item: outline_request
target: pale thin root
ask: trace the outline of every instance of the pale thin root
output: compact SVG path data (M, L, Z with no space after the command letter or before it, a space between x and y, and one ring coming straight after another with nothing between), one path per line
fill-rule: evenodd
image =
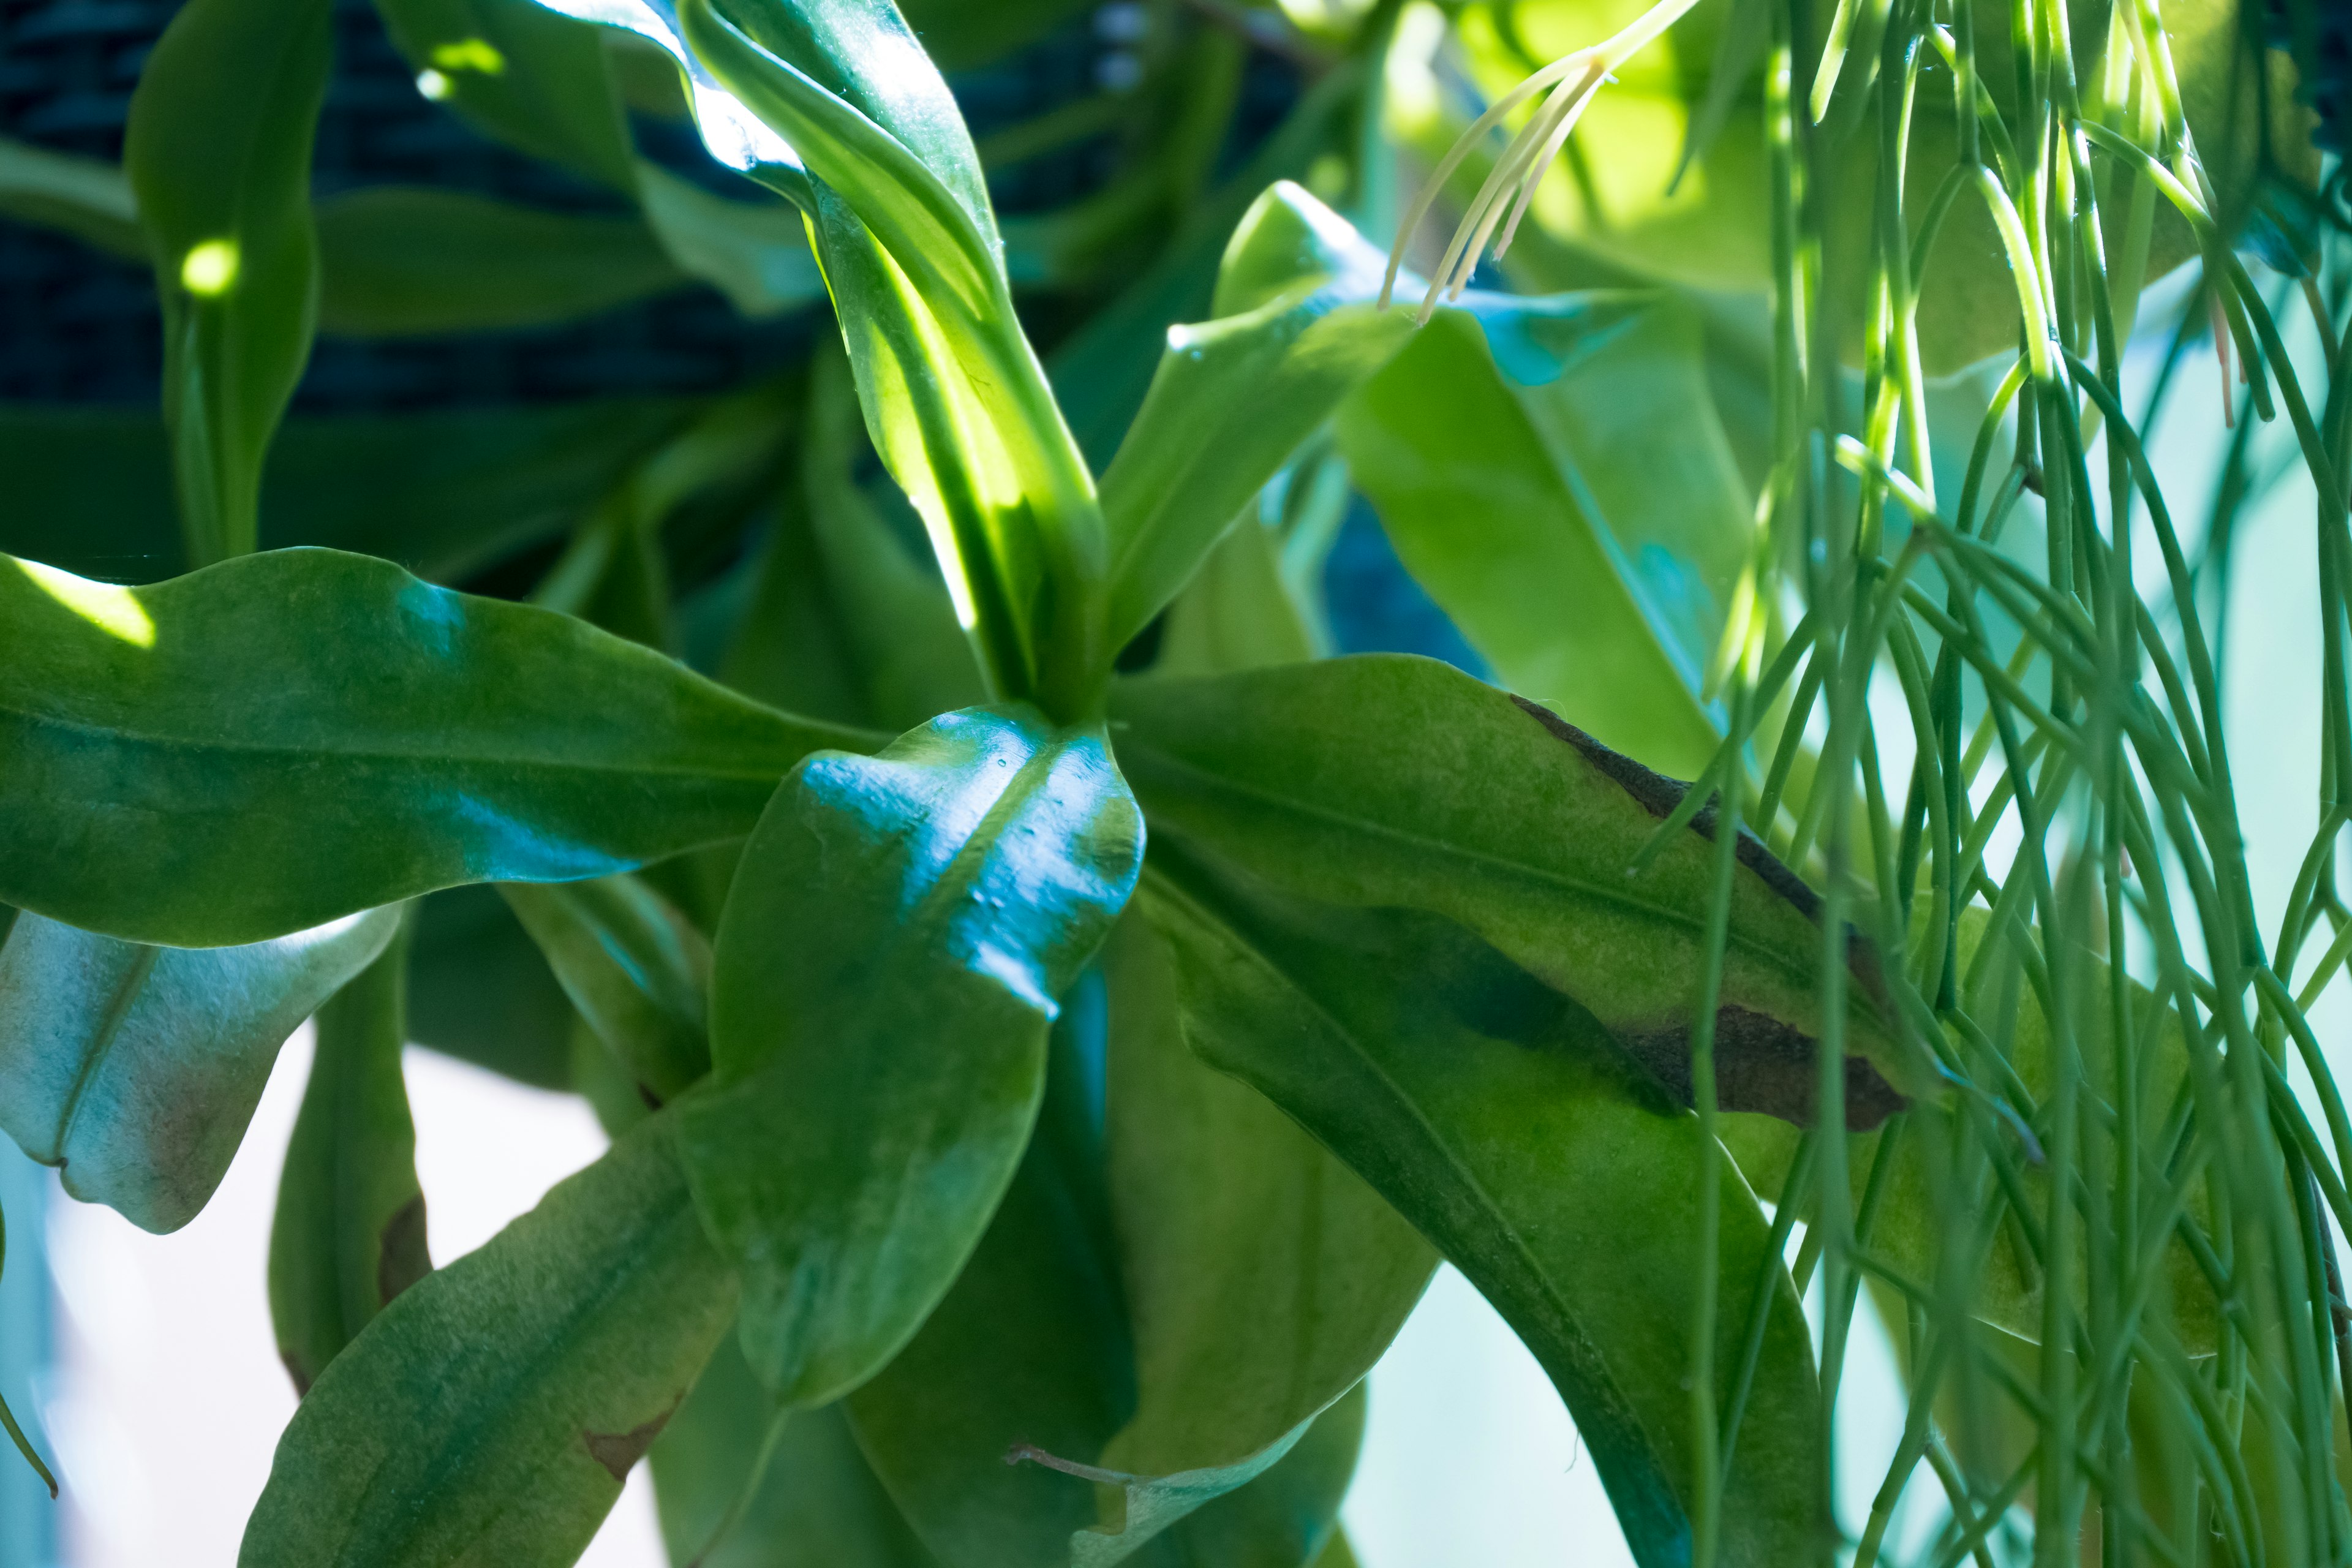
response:
M1400 226L1398 245L1392 249L1379 302L1383 310L1390 304L1394 284L1402 264L1403 242L1427 216L1447 181L1482 139L1513 110L1566 76L1573 68L1578 57L1571 56L1533 75L1496 102L1465 132L1431 175Z
M1449 279L1446 298L1457 300L1465 289L1488 242L1510 205L1500 196L1475 210L1475 228L1470 216L1465 216L1464 227L1470 232L1470 240ZM1516 150L1519 153L1510 165L1510 185L1529 193L1539 182L1557 149L1546 128L1531 121ZM1560 117L1570 130L1577 113L1591 96L1589 89L1567 100Z
M1469 206L1443 258L1417 316L1424 325L1441 300L1460 297L1489 237L1503 225L1497 257L1507 251L1531 205L1542 174L1565 145L1584 107L1618 67L1661 35L1693 6L1696 0L1658 0L1648 11L1601 44L1570 54L1536 72L1493 104L1456 139L1408 209L1391 247L1379 299L1380 309L1390 307L1408 242L1425 219L1454 173L1507 115L1538 93L1559 88L1511 142ZM1519 186L1511 199L1501 194Z
M1433 277L1431 287L1419 317L1424 323L1438 300L1451 286L1454 275L1465 268L1475 269L1476 248L1472 237L1479 231L1479 220L1503 199L1503 195L1522 177L1534 153L1538 128L1543 124L1551 107L1548 102L1544 110L1515 136L1469 205ZM1573 84L1563 82L1554 97L1570 93Z
M1568 106L1536 161L1534 174L1522 184L1518 198L1495 245L1494 254L1498 260L1507 254L1540 187L1542 174L1561 153L1573 132L1583 110L1596 98L1601 76L1597 70L1589 78L1587 90Z

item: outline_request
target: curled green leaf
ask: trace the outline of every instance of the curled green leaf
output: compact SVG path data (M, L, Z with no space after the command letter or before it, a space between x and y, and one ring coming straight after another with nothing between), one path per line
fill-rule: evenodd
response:
M82 931L28 912L16 914L0 952L0 1124L31 1157L59 1167L68 1194L113 1207L143 1229L163 1234L187 1224L209 1200L238 1149L282 1044L318 1007L378 957L401 922L398 910L383 908L259 943L203 950L148 946Z

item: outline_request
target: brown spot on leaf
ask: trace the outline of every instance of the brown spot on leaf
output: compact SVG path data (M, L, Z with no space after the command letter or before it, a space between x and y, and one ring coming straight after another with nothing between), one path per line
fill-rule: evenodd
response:
M426 1208L421 1193L401 1207L387 1220L381 1233L377 1279L381 1303L387 1305L403 1291L429 1274L433 1268L427 1246Z
M677 1407L674 1402L671 1407L625 1434L606 1434L586 1431L583 1433L584 1446L593 1458L604 1467L616 1481L625 1483L629 1470L643 1458Z
M1621 786L1654 818L1664 820L1683 803L1692 785L1654 772L1629 756L1614 752L1573 724L1525 698L1514 695L1512 700L1552 734L1574 747L1592 766ZM1744 825L1736 848L1737 859L1775 893L1817 925L1821 915L1821 897ZM1874 945L1850 926L1847 931L1848 968L1874 1003L1885 1008L1887 998ZM1719 816L1717 802L1712 799L1691 819L1691 830L1713 843Z
M1686 783L1663 775L1627 755L1614 752L1580 729L1537 703L1515 694L1511 700L1555 736L1576 749L1598 770L1622 787L1655 818L1664 819L1679 805L1690 787Z
M1816 1079L1817 1041L1798 1029L1769 1016L1727 1005L1717 1011L1715 1041L1717 1105L1724 1110L1768 1114L1802 1128L1813 1126L1820 1101ZM1695 1104L1689 1026L1685 1023L1653 1029L1615 1031L1623 1047L1684 1106ZM1850 1056L1845 1060L1845 1121L1850 1132L1872 1131L1907 1103L1866 1058Z

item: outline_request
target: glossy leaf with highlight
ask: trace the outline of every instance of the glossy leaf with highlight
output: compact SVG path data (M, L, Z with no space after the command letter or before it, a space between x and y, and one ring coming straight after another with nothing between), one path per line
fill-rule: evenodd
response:
M1140 862L1142 822L1098 731L1057 731L1032 710L1006 708L945 714L869 759L829 752L811 758L780 786L745 850L719 931L712 1002L713 1091L682 1110L681 1144L700 1208L722 1247L744 1271L743 1346L761 1380L793 1405L820 1405L862 1384L906 1343L955 1279L1014 1172L1043 1093L1047 1031L1064 994L1128 898Z
M0 857L0 898L131 940L204 945L257 941L447 885L477 880L565 880L611 873L749 830L780 775L814 747L856 737L765 710L645 649L551 612L436 589L386 562L323 550L256 555L144 589L124 589L8 560L0 569L0 800L15 829Z

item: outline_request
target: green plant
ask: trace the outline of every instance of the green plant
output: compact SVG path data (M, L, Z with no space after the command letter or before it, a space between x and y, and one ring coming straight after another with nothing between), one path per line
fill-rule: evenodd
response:
M2251 32L2208 25L2176 56L2154 7L1804 5L1664 6L1546 72L1544 38L1607 31L1573 4L1234 12L1318 72L1273 151L1377 224L1398 137L1424 143L1467 217L1419 312L1386 308L1400 264L1297 182L1199 189L1222 125L1177 129L1104 197L1008 234L949 90L891 0L383 4L436 97L637 204L602 232L397 194L311 206L307 154L326 68L323 11L287 0L188 0L141 80L124 174L5 149L10 207L152 258L164 307L170 462L191 573L136 587L60 570L64 519L13 522L3 600L0 1125L82 1197L170 1230L221 1180L281 1042L315 1011L319 1045L272 1237L271 1310L303 1401L244 1545L248 1564L570 1563L648 1452L678 1562L1337 1563L1367 1373L1444 1256L1494 1302L1559 1386L1643 1564L1832 1562L1839 1392L1855 1312L1876 1310L1902 1352L1911 1417L1854 1549L1875 1561L1902 1489L1924 1462L1950 1509L1922 1562L2323 1563L2352 1551L2335 1452L2346 1363L2333 1238L2352 1136L2306 1015L2352 946L2333 870L2352 734L2345 711L2340 266ZM336 448L282 483L268 454L314 329L458 328L588 309L690 273L762 310L825 289L846 350L628 440L575 418L548 489L571 534L524 605L436 585L479 566L495 510L463 499L365 529L334 520ZM2315 488L2326 658L2321 830L2267 948L2248 884L2200 584L2120 391L2142 279L2192 253L2263 419L2285 412ZM414 1036L590 1096L614 1146L481 1251L431 1271L397 1053ZM1309 583L1351 482L1509 692L1425 659L1329 658ZM1014 308L1020 272L1121 254L1173 201L1203 213L1045 363ZM614 84L689 99L711 152L790 205L717 202L634 158ZM1706 192L1608 217L1618 90L1675 106ZM2277 257L2308 253L2331 393L2315 404L2236 243L2260 217ZM1465 69L1537 84L1475 120L1411 85L1445 28ZM1939 484L1930 373L1994 352L1957 463ZM933 42L986 54L1056 7L943 8ZM754 557L681 596L672 574L777 495ZM1528 292L1462 291L1491 237ZM372 274L389 233L446 275ZM2167 595L2143 598L2134 546L2158 551ZM901 549L902 495L934 563Z

